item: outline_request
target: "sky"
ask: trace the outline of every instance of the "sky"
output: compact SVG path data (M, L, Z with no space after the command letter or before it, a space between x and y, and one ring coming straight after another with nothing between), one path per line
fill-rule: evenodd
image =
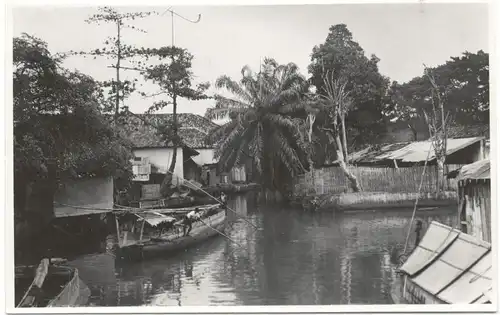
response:
M188 49L194 55L193 68L195 83L208 82L212 84L207 94L220 93L213 86L216 79L222 75L228 75L234 79L241 78L241 68L247 64L258 72L260 61L265 57L273 57L280 63L295 62L306 77L311 52L314 46L324 42L332 25L345 23L368 57L373 54L380 58L379 69L382 74L403 83L423 74L423 65L436 66L466 51L476 52L481 49L489 53L488 10L487 4L441 4L364 4L233 6L173 6L174 11L194 21L200 13L201 21L195 25L178 18L174 20L174 45ZM13 8L13 31L15 37L24 32L44 40L52 53L74 50L86 51L100 47L107 36L113 35L114 28L110 25L86 24L85 19L98 12L96 7L27 7ZM147 31L143 33L130 30L124 31L123 41L128 44L146 47L169 46L172 42L172 22L170 14L132 21L134 25ZM69 57L63 65L71 70L76 69L99 80L106 80L114 77L115 71L108 67L113 62L101 59ZM193 101L181 100L177 111L204 115L207 108L215 105L212 100ZM144 98L136 94L124 101L134 113L145 112L156 98ZM116 7L121 12L144 11L155 10L163 13L168 7ZM159 91L152 83L145 83L140 89L148 93ZM136 76L137 72L129 71L121 75L129 79ZM170 107L160 112L172 112Z

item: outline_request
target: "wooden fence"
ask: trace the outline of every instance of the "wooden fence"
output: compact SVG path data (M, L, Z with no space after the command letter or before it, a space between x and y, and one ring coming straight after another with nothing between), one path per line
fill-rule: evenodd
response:
M413 166L415 167L397 168L354 167L349 167L358 179L363 191L369 192L412 193L418 192L422 176L424 166ZM309 194L314 186L318 194L350 192L348 181L340 167L329 167L315 170L314 181L311 173L304 174L296 178L294 185L294 194ZM436 191L437 175L436 166L427 166L425 172L421 193L431 193ZM445 190L457 191L457 182L453 179L445 179ZM463 165L445 165L445 173L455 170Z

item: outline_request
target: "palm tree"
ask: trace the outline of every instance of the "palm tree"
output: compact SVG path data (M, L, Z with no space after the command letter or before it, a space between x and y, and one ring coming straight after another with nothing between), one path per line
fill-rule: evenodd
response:
M279 65L274 59L266 58L259 73L255 74L246 66L242 68L242 79L238 83L227 76L220 77L216 82L216 87L231 92L232 96L215 95L216 106L208 110L206 115L210 120L229 116L232 120L215 130L208 139L216 144L215 158L219 158L219 166L226 171L240 162L243 157L251 158L263 185L267 188L284 192L285 185L292 177L304 172L305 149L305 142L300 132L299 127L303 120L305 106L304 97L308 89L308 82L298 71L298 67L294 64Z

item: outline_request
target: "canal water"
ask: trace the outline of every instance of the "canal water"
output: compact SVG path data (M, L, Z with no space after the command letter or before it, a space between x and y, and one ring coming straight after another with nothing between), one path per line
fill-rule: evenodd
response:
M185 252L136 264L116 264L113 257L106 253L106 241L98 248L71 259L70 263L79 269L81 277L91 290L92 294L90 302L92 306L132 306L149 305L158 306L233 305L311 305L352 304L393 304L390 296L391 284L396 276L395 272L397 259L403 249L412 209L365 211L345 213L334 213L328 212L314 213L274 206L258 206L253 197L240 196L230 202L230 206L258 227L258 230L232 214L226 232L238 245L221 236L216 237ZM417 218L423 221L424 229L434 220L450 225L456 225L455 208L418 211ZM413 246L414 238L413 232L409 241Z

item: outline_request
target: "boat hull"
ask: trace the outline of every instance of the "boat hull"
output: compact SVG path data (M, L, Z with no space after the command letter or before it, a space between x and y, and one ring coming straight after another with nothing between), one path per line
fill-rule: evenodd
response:
M25 303L16 302L21 308L26 307L36 307L36 304L40 307L75 307L87 305L90 295L90 291L86 284L79 277L78 269L67 266L56 266L53 265L49 267L48 274L42 288L48 285L53 287L55 283L60 283L64 281L64 283L57 292L54 291L53 297L49 299L44 298L46 302L38 303L32 304L29 306ZM18 273L16 269L16 285L18 285L18 280L25 283L30 282L37 266L29 266L27 267L19 267L24 271ZM61 280L66 278L67 280ZM51 291L50 287L48 290Z
M222 211L210 218L206 218L203 222L194 222L192 225L192 230L188 236L183 236L182 227L177 227L177 231L171 237L157 240L151 239L141 243L130 244L126 244L119 247L116 252L116 259L123 261L138 261L184 250L188 248L201 243L224 232L226 216L225 211Z

